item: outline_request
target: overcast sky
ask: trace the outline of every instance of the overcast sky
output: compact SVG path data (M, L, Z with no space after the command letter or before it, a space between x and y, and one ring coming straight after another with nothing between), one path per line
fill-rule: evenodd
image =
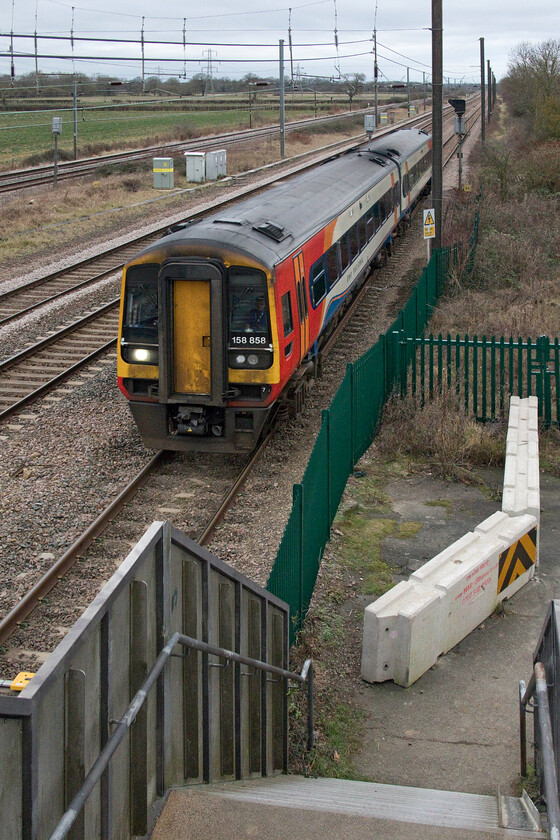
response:
M145 75L187 76L211 70L212 75L239 78L249 72L278 77L278 41L285 40L285 75L336 77L346 74L364 73L369 80L373 77L373 28L377 28L379 79L406 80L408 66L411 81L422 81L423 72L431 74L431 2L424 0L315 0L307 2L276 0L217 0L199 3L170 0L161 4L151 0L104 0L1 0L0 33L0 73L11 73L11 34L13 30L14 67L16 75L35 72L34 39L17 37L27 35L74 36L74 44L64 40L38 40L38 67L41 72L77 72L110 75L123 80L142 75L140 38L143 27L145 43L151 40L172 41L177 45L145 44ZM468 81L480 81L480 36L485 38L485 54L498 81L507 71L509 52L522 41L538 44L549 38L560 38L560 3L556 0L468 0L443 0L444 78ZM127 38L137 43L82 41L78 38Z

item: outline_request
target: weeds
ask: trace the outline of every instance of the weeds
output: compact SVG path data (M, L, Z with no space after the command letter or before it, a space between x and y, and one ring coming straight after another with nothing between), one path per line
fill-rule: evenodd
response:
M381 544L384 538L395 531L395 520L388 519L370 518L362 506L355 506L346 510L339 519L335 520L337 529L343 538L338 545L338 554L340 561L358 572L363 594L370 596L379 596L392 587L393 581L390 568L380 559Z
M541 802L542 798L540 787L540 780L535 768L532 764L527 764L527 775L518 777L518 794L520 797L524 789L531 799L531 800L537 804Z
M382 428L378 440L379 451L386 456L404 455L426 462L437 477L471 483L476 480L473 471L473 467L502 464L505 456L505 443L502 426L497 433L496 427L479 425L466 411L463 402L453 389L444 388L441 394L437 393L431 400L423 403L415 396L390 399L384 411Z

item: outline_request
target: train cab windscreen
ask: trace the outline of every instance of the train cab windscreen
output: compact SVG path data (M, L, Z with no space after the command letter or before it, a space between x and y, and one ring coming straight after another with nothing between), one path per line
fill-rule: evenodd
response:
M130 267L127 272L126 277L121 344L121 353L124 360L129 363L154 365L158 365L158 280L159 264L145 264Z
M230 368L263 369L270 367L272 363L272 351L266 280L264 274L257 270L232 267L228 273L228 311L229 333L229 364Z

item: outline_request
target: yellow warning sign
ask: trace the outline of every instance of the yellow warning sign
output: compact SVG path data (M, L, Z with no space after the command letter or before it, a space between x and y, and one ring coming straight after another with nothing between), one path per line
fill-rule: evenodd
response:
M536 561L537 528L535 527L516 542L500 555L497 592L500 593L513 583L519 577L535 565Z
M428 209L423 211L424 239L435 238L435 213L434 209Z

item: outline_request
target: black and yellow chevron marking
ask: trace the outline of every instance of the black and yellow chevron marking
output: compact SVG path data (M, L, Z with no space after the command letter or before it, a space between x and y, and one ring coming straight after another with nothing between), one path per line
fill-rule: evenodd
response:
M497 592L500 593L510 585L519 577L533 566L536 561L537 528L535 527L516 542L500 555L499 562L499 571Z

